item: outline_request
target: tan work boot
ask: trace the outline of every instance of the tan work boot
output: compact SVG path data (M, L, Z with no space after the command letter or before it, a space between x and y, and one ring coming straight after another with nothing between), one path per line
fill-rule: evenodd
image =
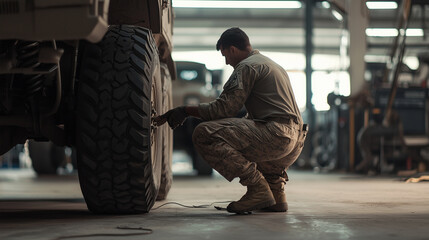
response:
M256 183L257 184L247 186L247 192L239 201L235 201L231 203L227 206L227 212L242 214L274 205L276 203L273 195L266 180L263 178Z
M273 184L269 183L270 188L273 195L275 199L276 203L276 204L266 208L262 209L262 210L266 211L275 212L286 212L288 209L288 205L286 199L286 195L284 189L284 185L285 185L282 181L281 183L277 183Z

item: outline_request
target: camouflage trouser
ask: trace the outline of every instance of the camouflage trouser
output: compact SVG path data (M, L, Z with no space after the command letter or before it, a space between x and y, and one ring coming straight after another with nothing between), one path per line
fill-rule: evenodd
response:
M302 125L292 121L282 124L274 122L257 122L243 118L228 118L217 120L204 122L198 125L193 134L193 141L197 150L206 161L216 170L230 182L236 177L240 177L240 183L246 186L254 184L263 177L270 183L275 183L284 182L288 180L286 172L289 166L293 164L301 152L303 147L306 134L306 131L302 131Z

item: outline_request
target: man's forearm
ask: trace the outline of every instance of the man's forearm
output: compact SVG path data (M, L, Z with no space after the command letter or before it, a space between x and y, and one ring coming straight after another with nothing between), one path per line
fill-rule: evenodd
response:
M185 112L190 116L198 118L202 118L201 117L199 113L198 106L186 106L185 108Z

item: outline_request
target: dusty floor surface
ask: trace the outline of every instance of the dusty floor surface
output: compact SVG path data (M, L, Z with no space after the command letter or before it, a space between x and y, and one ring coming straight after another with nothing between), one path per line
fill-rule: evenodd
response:
M376 239L429 239L429 182L413 183L406 183L394 177L371 177L356 175L334 174L316 174L311 172L291 171L289 175L291 180L287 186L289 209L288 213L277 213L255 212L250 215L235 215L212 208L186 208L176 205L167 205L143 215L95 215L88 212L82 197L76 176L58 176L37 178L31 171L0 170L0 239L5 240L28 239L36 240L83 239L220 239ZM187 205L201 205L219 201L238 200L245 191L236 180L230 183L219 176L210 178L188 177L175 177L173 187L167 200L156 203L155 207L168 202L176 202ZM152 233L142 230L118 229L118 227L145 228L151 229ZM217 203L218 206L226 206L226 203ZM145 235L128 235L128 234L147 234Z

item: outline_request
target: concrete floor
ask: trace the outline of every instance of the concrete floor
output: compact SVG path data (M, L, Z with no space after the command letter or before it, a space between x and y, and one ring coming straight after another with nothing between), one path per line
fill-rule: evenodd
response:
M236 215L210 208L191 209L173 205L167 205L148 214L119 216L111 215L95 215L88 212L81 195L76 176L65 176L36 178L31 171L2 171L0 173L0 240L23 239L42 240L67 239L212 239L376 239L429 239L429 182L407 183L393 177L369 177L357 175L329 174L317 174L309 172L291 171L289 175L291 180L287 186L287 193L290 210L286 213L277 213L255 212L251 215ZM167 202L173 201L188 205L208 204L218 201L238 200L246 190L236 181L230 183L219 176L208 178L186 177L175 177L173 187L167 200L156 203L155 207ZM150 228L153 232L147 235L124 236L130 233L135 234L146 233L141 230L129 230L117 229L117 226ZM100 236L96 234L112 234L112 236ZM226 203L214 205L226 206Z

